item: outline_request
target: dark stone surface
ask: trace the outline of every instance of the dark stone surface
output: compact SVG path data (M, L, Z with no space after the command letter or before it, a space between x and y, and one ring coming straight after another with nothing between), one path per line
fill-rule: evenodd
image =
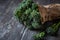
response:
M0 40L34 40L33 37L33 35L37 33L37 32L29 30L29 29L24 27L23 25L18 22L19 21L15 19L13 12L18 5L21 1L22 0L0 0ZM52 1L50 0L33 0L36 2L40 4L44 4L57 3L57 1L50 2ZM47 37L48 40L60 40L60 31L58 31L59 36L57 37ZM58 1L59 2L60 4L60 1Z

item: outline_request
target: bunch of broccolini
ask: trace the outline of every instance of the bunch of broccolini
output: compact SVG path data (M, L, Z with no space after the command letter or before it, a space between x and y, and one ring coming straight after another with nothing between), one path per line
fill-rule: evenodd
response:
M19 21L27 27L31 29L36 29L41 28L40 15L38 9L38 5L36 4L31 0L24 0L18 5L20 6L16 9L15 14L15 15L19 20Z
M42 29L43 31L41 24L42 26L41 22L40 15L38 8L38 5L37 4L32 1L34 0L23 0L19 5L17 9L15 11L15 15L17 19L18 17L19 22L26 26L27 27L31 29ZM59 23L56 23L52 25L51 26L46 28L45 31L41 32L38 34L37 34L34 36L35 40L40 40L45 39L43 38L47 35L46 34L54 35L58 30L60 25L60 21Z
M35 40L43 40L45 36L46 38L46 35L55 35L59 29L60 25L60 22L52 24L49 28L48 26L47 29L43 32L39 32L41 33L37 34L34 36Z

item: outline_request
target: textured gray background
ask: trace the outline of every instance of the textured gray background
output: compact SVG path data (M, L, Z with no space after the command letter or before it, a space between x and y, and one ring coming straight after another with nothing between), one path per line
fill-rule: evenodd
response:
M32 36L38 32L34 31L28 30L28 28L26 28L21 24L18 22L19 21L15 19L13 12L18 5L21 1L22 0L0 0L0 40L35 40L32 38L34 37ZM39 4L45 4L56 3L60 3L60 0L54 0L56 1L52 0L35 0L33 1L38 3L39 1ZM47 39L52 40L60 40L60 31L58 32L59 36L55 37L50 36L48 37L47 38Z

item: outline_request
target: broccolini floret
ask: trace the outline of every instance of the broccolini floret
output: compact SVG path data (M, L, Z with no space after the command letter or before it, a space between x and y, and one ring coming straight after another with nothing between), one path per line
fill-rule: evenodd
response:
M34 39L36 40L40 40L44 39L45 35L45 32L41 32L38 34L34 35Z
M53 35L58 31L60 25L60 21L59 23L56 23L46 29L46 31L48 34Z
M32 4L32 9L37 10L38 6L37 4L33 3Z

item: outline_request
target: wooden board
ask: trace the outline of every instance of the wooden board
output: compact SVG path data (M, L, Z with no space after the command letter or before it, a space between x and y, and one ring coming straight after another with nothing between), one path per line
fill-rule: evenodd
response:
M0 0L0 40L34 40L33 37L33 35L37 33L36 31L29 30L29 29L24 27L23 25L18 22L19 21L15 19L13 12L18 5L21 1L22 0ZM34 2L36 2L40 4L48 4L53 3L55 2L56 3L57 1L56 2L55 1L52 2L49 0L34 0ZM59 36L58 37L54 37L50 36L46 38L49 40L60 40L60 31L58 32ZM58 2L60 3L60 1L58 1Z

